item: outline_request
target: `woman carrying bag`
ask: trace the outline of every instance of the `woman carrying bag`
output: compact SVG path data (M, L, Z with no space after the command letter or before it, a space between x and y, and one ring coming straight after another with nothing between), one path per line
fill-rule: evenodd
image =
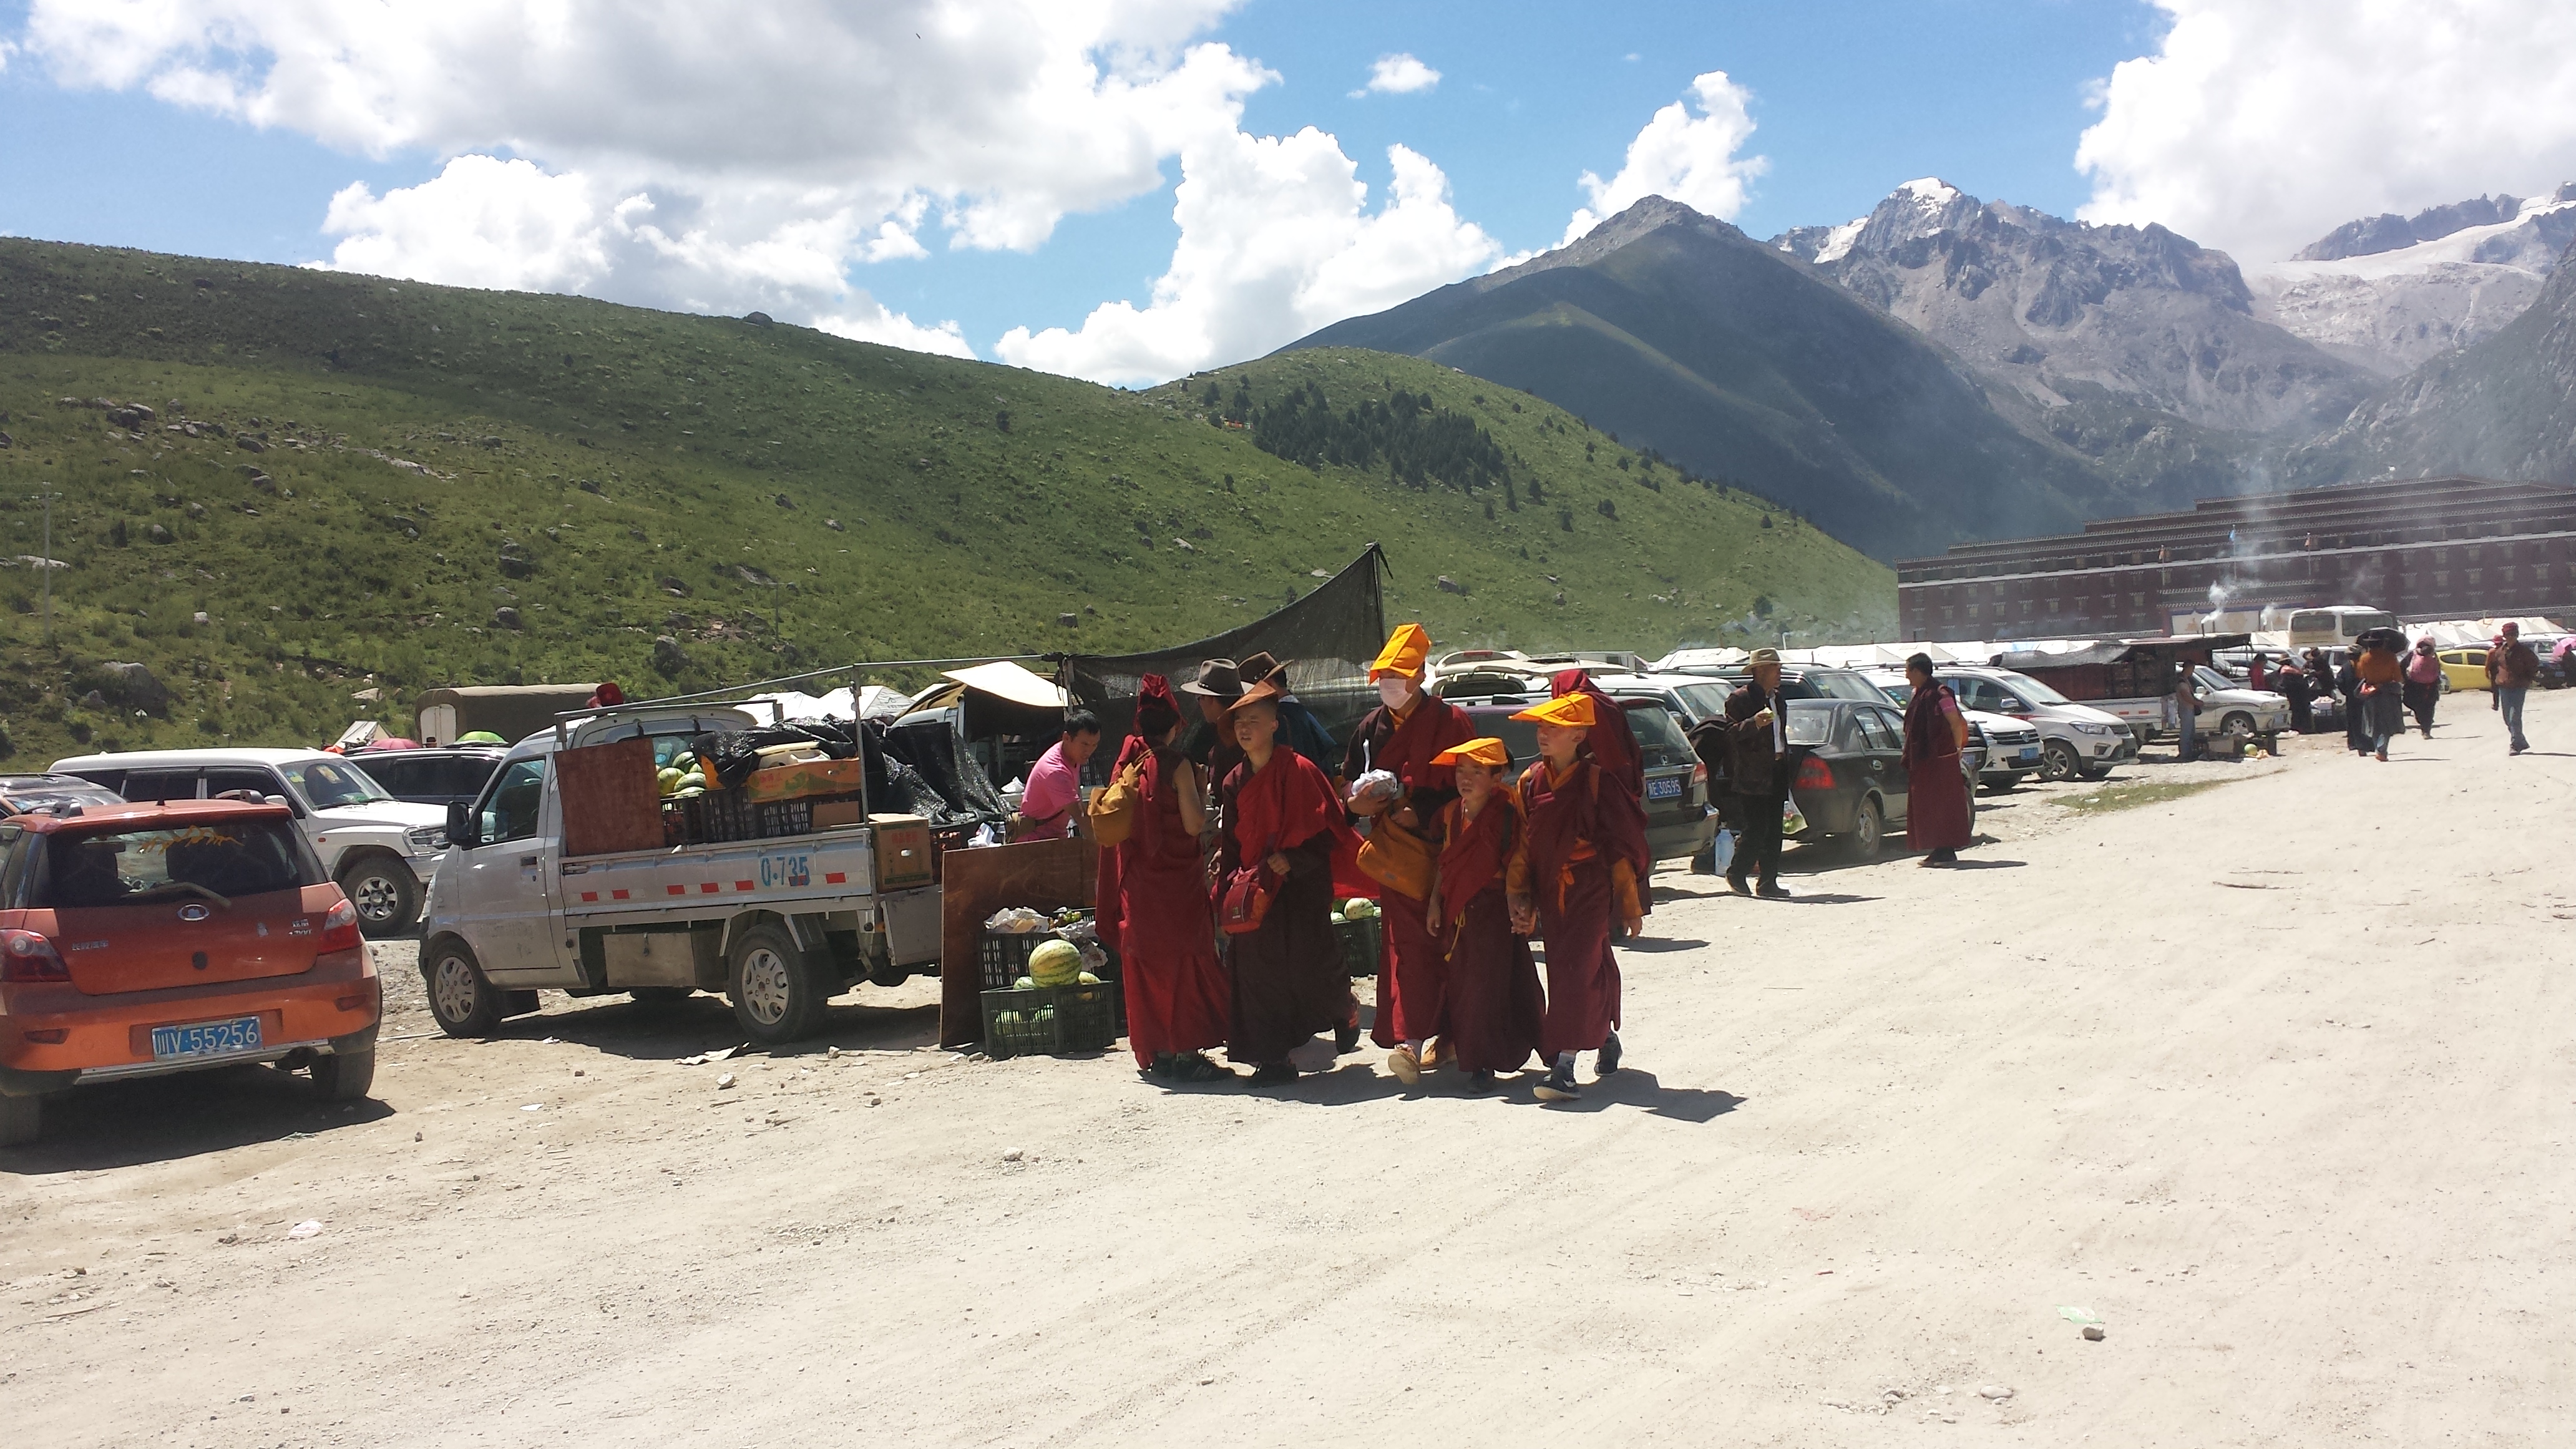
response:
M1221 788L1216 888L1218 924L1224 935L1233 991L1228 1057L1255 1065L1254 1085L1293 1082L1298 1074L1287 1054L1319 1032L1334 1032L1337 1053L1351 1051L1358 1041L1357 1010L1336 934L1330 929L1336 854L1355 852L1356 844L1326 776L1292 749L1279 748L1275 684L1249 686L1227 713L1245 760L1230 773Z
M1130 1042L1140 1073L1173 1081L1209 1082L1234 1075L1203 1054L1228 1039L1231 985L1217 952L1199 836L1210 813L1196 768L1178 748L1183 717L1165 677L1147 674L1141 681L1133 731L1124 742L1110 785L1092 803L1093 834L1103 842L1100 922L1104 936L1119 949Z

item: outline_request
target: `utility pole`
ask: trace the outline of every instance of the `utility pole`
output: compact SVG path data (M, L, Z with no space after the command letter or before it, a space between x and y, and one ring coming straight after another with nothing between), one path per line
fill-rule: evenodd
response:
M53 645L50 602L50 588L53 565L50 555L50 518L52 502L62 496L49 482L41 482L39 493L30 497L30 501L39 501L43 508L43 540L41 551L43 643L49 650Z

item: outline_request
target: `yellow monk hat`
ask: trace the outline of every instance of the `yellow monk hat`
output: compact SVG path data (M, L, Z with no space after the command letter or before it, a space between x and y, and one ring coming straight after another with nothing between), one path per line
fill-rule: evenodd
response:
M1514 713L1510 718L1566 727L1592 728L1596 721L1594 700L1590 694L1577 692L1555 697L1543 703Z
M1498 769L1507 766L1510 758L1508 749L1500 739L1492 737L1481 737L1444 750L1434 757L1433 765L1454 765L1463 761L1473 761Z
M1372 683L1390 674L1417 680L1422 677L1432 640L1417 623L1407 623L1397 627L1368 670Z

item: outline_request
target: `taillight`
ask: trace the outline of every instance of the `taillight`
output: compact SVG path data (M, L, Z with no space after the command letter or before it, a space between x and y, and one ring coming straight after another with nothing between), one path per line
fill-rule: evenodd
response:
M1692 784L1696 786L1704 786L1709 777L1709 772L1704 762L1695 763L1690 779Z
M1796 789L1826 791L1834 789L1835 779L1829 765L1821 758L1810 756L1801 765L1795 777L1794 784Z
M51 941L40 933L18 929L0 930L0 981L21 982L69 982L70 976L67 967Z
M344 897L332 906L325 917L318 948L324 953L357 949L362 946L362 937L354 905Z

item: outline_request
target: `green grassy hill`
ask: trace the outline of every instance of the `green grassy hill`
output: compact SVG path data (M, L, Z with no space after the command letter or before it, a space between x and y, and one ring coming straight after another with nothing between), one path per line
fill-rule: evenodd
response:
M1209 418L1200 379L1141 394L838 339L802 328L125 251L0 239L0 636L24 664L0 682L0 717L18 767L79 747L320 741L360 716L408 727L411 695L431 685L620 678L634 694L708 687L850 660L1153 647L1205 635L1268 611L1378 540L1393 562L1388 608L1453 643L1661 648L1721 637L1722 621L1752 617L1819 637L1891 626L1890 573L1774 507L1651 467L1550 405L1415 358L1320 350L1223 371L1224 387L1269 399L1316 380L1337 408L1404 389L1487 429L1521 504L1485 514L1497 491L1391 479L1384 468L1289 463ZM53 489L53 650L40 646L39 491ZM171 691L161 704L100 666L141 662Z

